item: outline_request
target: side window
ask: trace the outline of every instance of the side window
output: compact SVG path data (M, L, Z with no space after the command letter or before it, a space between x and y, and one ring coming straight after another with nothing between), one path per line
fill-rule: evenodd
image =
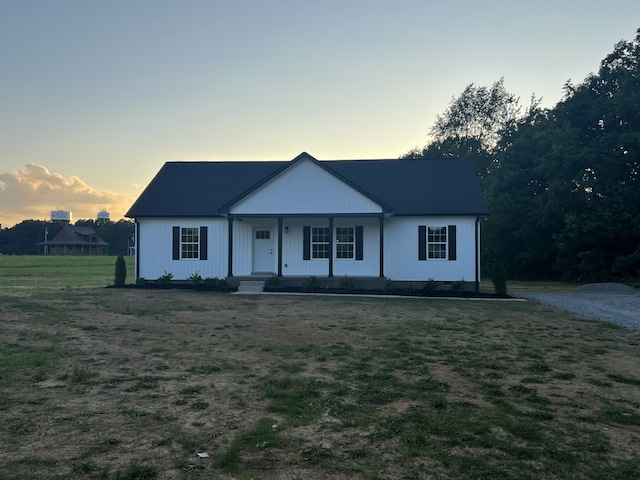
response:
M430 227L422 225L418 227L418 259L422 261L425 260L457 260L457 247L456 232L457 228L455 225Z
M190 259L194 259L207 260L207 245L208 229L206 226L198 227L183 227L173 226L172 256L173 260Z
M447 259L447 227L428 227L427 232L427 259Z

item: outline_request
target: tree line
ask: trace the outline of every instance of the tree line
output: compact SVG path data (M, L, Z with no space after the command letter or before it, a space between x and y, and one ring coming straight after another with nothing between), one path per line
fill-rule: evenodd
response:
M41 254L43 250L39 243L45 241L45 234L48 240L52 240L65 223L37 220L26 220L10 228L0 228L0 254L27 255L34 255ZM75 222L74 226L92 228L105 242L109 243L109 255L126 255L134 234L134 222L125 219L115 222L111 221L79 220Z
M468 86L436 120L431 130L433 140L424 147L411 150L400 158L466 156L471 160L491 212L482 228L482 260L487 273L498 260L505 265L510 278L531 279L567 279L581 281L603 281L639 279L640 270L640 28L633 41L620 41L602 61L598 70L576 85L569 81L563 87L564 97L552 108L541 108L539 99L532 97L530 104L524 111L517 98L506 90L502 78L490 87Z

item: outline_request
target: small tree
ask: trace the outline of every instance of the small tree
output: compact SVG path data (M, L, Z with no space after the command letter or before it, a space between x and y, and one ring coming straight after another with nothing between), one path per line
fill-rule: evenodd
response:
M127 272L126 271L126 264L123 255L118 255L117 259L115 263L115 277L114 286L120 287L124 286L126 279Z
M507 295L507 287L506 270L503 263L501 261L497 261L493 266L492 275L492 280L496 294L501 295Z

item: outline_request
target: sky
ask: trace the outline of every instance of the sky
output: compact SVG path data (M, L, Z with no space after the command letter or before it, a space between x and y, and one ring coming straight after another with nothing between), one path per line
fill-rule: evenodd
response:
M562 98L562 87L568 79L579 84L621 40L632 41L640 24L640 1L620 0L614 4L589 0L539 0L535 2L456 0L111 0L0 0L0 224L4 229L26 219L49 220L51 210L71 210L74 220L93 218L103 209L118 221L166 161L290 160L305 150L319 160L395 158L429 141L428 133L435 120L467 85L488 86L503 77L505 86L526 108L532 95L542 98L543 107L552 107Z

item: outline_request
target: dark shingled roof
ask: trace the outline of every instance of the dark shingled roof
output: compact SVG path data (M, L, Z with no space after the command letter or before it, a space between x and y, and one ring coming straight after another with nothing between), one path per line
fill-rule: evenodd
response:
M377 160L355 160L321 161L321 165L371 198L380 201L393 215L488 215L488 209L469 161L463 158L437 158L433 159ZM126 214L127 217L170 217L219 216L224 212L220 210L254 189L264 181L301 158L315 159L307 154L302 154L292 161L218 162L169 162L165 164Z
M75 245L104 246L110 245L100 237L99 237L93 229L89 227L79 227L66 225L61 228L53 239L37 243L40 245L48 245L52 246L57 245ZM94 241L91 241L91 237L94 237Z

